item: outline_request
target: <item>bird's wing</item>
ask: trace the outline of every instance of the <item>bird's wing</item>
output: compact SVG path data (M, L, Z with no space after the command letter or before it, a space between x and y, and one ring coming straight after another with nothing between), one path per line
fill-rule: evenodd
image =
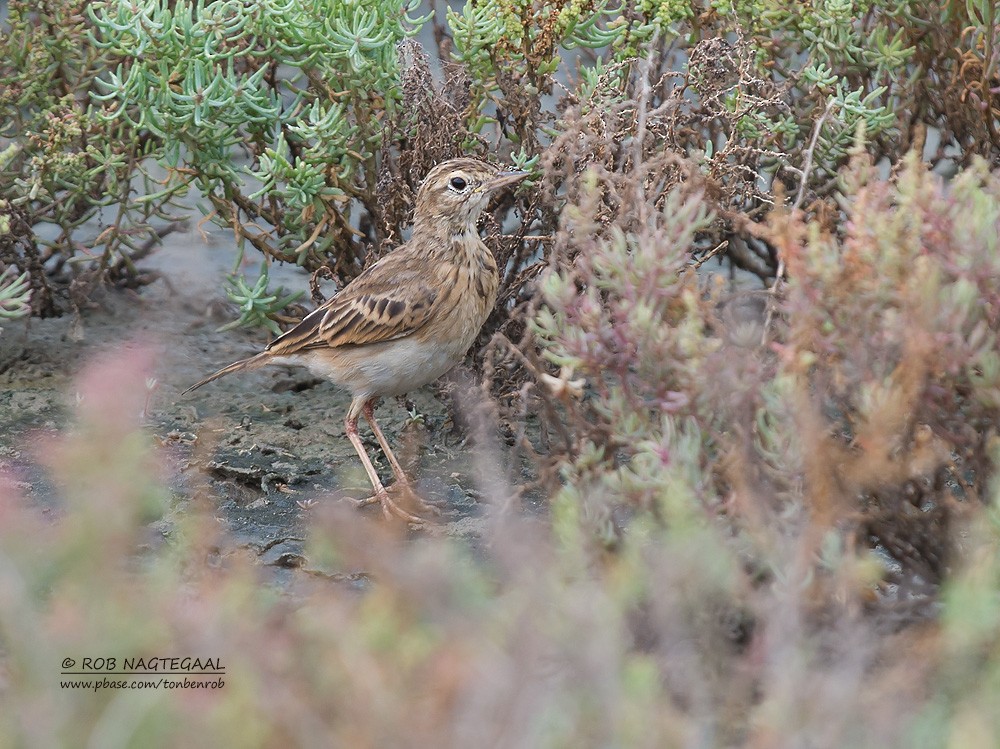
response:
M272 342L264 351L274 356L291 355L310 348L369 344L397 339L411 334L423 326L429 318L438 296L438 289L428 281L426 265L422 270L410 261L405 251L397 251L386 256L359 276L340 292L304 318L299 324Z

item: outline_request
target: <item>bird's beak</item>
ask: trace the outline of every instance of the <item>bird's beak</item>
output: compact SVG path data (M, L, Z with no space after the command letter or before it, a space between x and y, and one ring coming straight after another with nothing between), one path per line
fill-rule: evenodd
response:
M504 172L482 184L482 190L485 192L492 192L504 187L518 182L528 176L530 172L518 170L516 171Z

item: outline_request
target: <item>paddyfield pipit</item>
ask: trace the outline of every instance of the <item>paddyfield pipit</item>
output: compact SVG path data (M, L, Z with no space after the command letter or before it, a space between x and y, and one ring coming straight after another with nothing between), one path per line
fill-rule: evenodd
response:
M352 393L352 399L345 421L345 431L364 466L375 493L361 504L378 501L386 517L393 514L411 522L422 521L394 503L381 481L358 435L358 417L364 413L390 465L399 486L409 491L409 482L375 419L373 410L380 397L399 395L433 381L461 362L496 303L499 275L494 256L479 237L477 223L493 192L525 178L527 172L503 170L478 160L463 158L447 161L432 168L417 193L411 240L373 264L342 290L257 354L226 366L189 388L186 393L230 373L274 363L303 365Z

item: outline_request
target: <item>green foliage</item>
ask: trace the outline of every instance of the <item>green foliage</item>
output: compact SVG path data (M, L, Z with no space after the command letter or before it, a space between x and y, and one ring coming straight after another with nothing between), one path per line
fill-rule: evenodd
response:
M31 290L28 284L28 273L25 272L15 278L9 268L0 273L0 318L13 319L27 315L30 311L29 305L31 294ZM0 232L4 227L0 225Z
M696 236L710 223L700 196L673 191L650 218L627 233L617 225L603 232L591 218L613 184L584 174L580 205L567 207L564 226L578 254L574 265L550 272L540 284L544 302L531 324L543 357L562 370L561 379L582 378L593 397L564 403L580 433L577 457L562 472L576 493L591 475L612 482L652 445L662 445L663 481L671 480L677 415L697 419L704 449L678 470L695 468L701 501L710 508L722 500L713 494L720 480L706 473L741 419L753 414L745 433L754 435L754 452L768 464L782 490L808 493L809 461L842 449L834 444L815 445L812 456L803 454L802 430L844 434L854 450L871 453L825 469L841 474L837 480L862 493L871 481L909 480L908 470L944 468L944 455L971 449L965 460L989 474L984 446L942 437L962 423L988 425L1000 401L999 309L993 286L1000 269L997 251L1000 222L1000 181L982 160L958 176L947 190L912 154L892 184L877 180L869 158L861 155L842 176L838 201L846 212L842 231L829 231L821 223L776 213L765 231L783 257L789 276L783 323L774 334L781 357L745 356L769 336L758 327L755 338L742 336L732 302L716 320L714 290L700 291L693 275L683 270ZM656 489L618 484L597 493L649 509L656 506ZM912 451L905 466L897 452ZM562 399L568 390L550 387ZM838 502L851 503L850 490Z
M30 3L12 2L0 42L0 137L3 147L0 165L0 216L4 229L0 236L0 268L29 273L35 293L31 304L34 315L53 315L63 310L69 284L76 280L78 294L104 280L133 286L143 283L133 264L147 254L153 241L176 220L168 211L176 190L161 184L155 165L146 161L151 146L149 133L124 122L104 122L91 115L90 95L97 92L96 79L108 70L109 60L87 40L86 3L68 1L45 4L41 9ZM95 223L107 220L109 225L96 227ZM87 247L87 254L80 258L80 248Z
M244 276L237 274L228 277L226 292L228 299L237 306L240 314L238 319L221 327L221 331L241 326L250 327L266 327L276 336L282 332L272 318L289 304L302 297L302 292L284 294L282 286L272 293L269 289L269 275L265 265L253 286L248 285Z
M516 105L551 91L553 76L564 66L560 52L579 48L601 50L621 44L630 31L628 25L621 22L620 9L610 6L609 0L590 2L560 0L537 3L518 0L471 0L459 11L449 8L447 12L448 26L454 42L453 60L460 62L472 77L472 103L468 112L470 132L479 133L488 126L500 124L490 110L494 104L501 110L505 99ZM511 129L504 134L516 145L521 144L537 150L542 123L516 118Z
M373 213L377 204L372 160L382 140L382 122L394 112L399 94L395 45L422 23L406 14L411 3L392 0L374 3L271 1L258 3L104 2L90 4L87 10L94 25L94 44L119 64L101 83L99 116L108 123L121 121L150 130L159 140L153 155L170 167L173 183L197 187L212 203L214 219L224 226L240 226L238 236L271 257L313 269L324 263L327 254L356 255L349 223L352 198ZM248 149L253 165L248 169L237 156L238 149ZM305 243L318 225L327 229L317 241Z

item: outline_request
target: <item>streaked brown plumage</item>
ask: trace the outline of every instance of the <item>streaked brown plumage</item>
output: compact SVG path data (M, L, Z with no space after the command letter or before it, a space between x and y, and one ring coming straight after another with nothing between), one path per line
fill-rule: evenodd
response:
M369 500L380 502L385 516L392 514L417 523L421 519L399 507L389 496L363 446L357 431L358 416L365 414L400 486L409 488L407 479L373 416L374 404L383 396L399 395L437 379L462 360L496 303L499 278L496 262L478 234L477 221L492 192L523 179L525 172L504 172L484 162L462 158L440 163L429 172L417 194L412 239L368 268L350 284L255 356L230 364L189 388L186 393L229 373L276 363L301 364L351 392L353 399L345 420L345 431L365 467L376 494Z

